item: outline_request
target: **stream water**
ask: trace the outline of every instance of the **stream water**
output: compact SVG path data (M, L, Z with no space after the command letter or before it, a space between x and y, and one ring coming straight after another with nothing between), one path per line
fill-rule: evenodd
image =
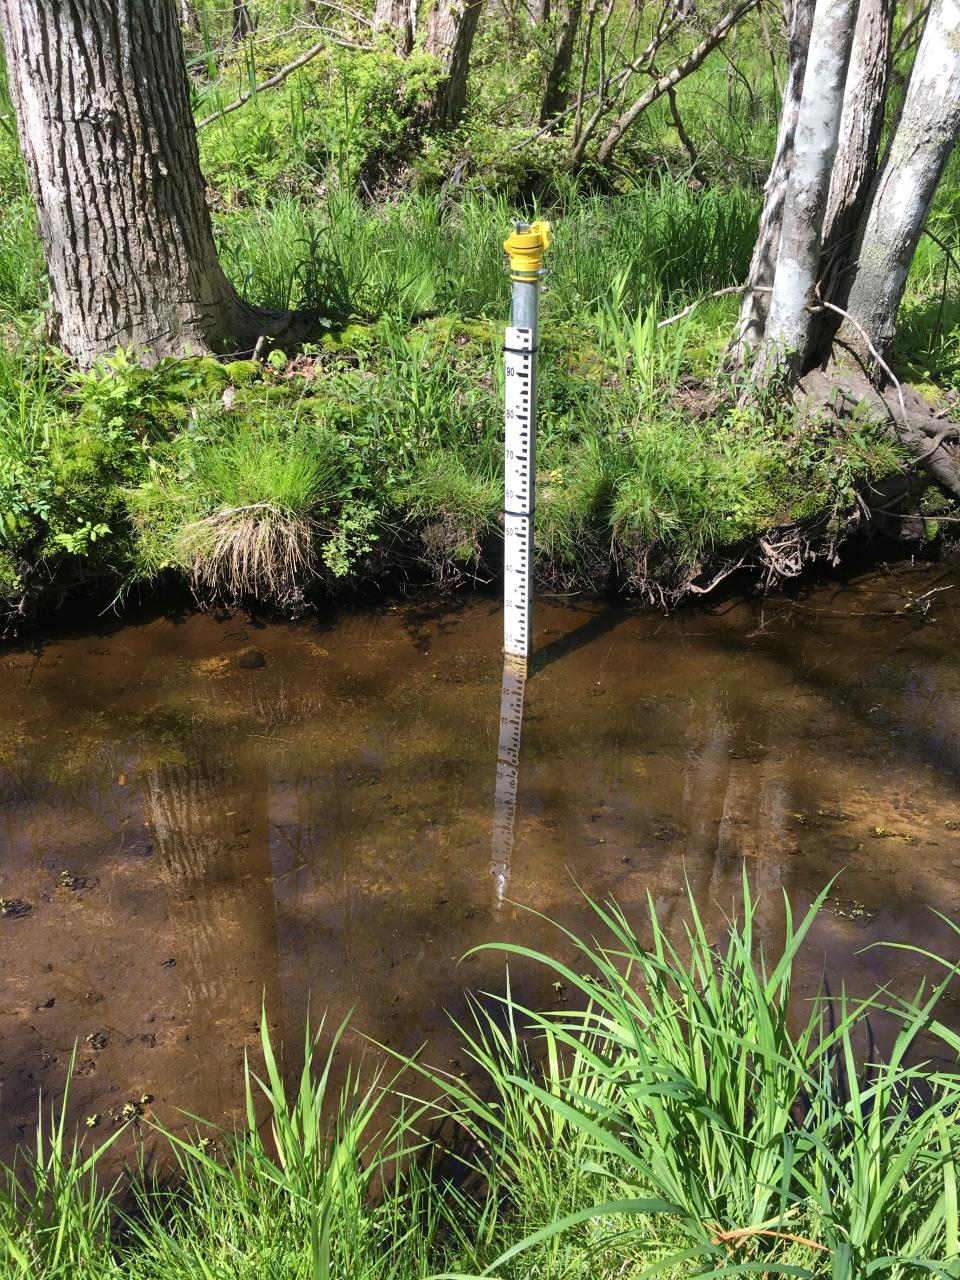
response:
M880 940L916 943L955 957L960 939L934 911L960 919L960 579L942 567L904 565L772 600L730 599L667 619L581 598L538 602L535 661L528 681L512 846L494 802L501 682L499 603L477 595L407 603L290 625L262 625L238 617L135 615L47 633L43 642L0 650L0 1157L34 1126L38 1091L57 1093L77 1044L72 1111L109 1122L142 1096L168 1121L176 1108L228 1121L241 1103L243 1050L255 1046L262 999L276 1038L297 1052L307 1009L337 1020L353 1009L345 1052L362 1053L368 1037L461 1070L447 1016L463 1014L466 990L502 990L504 957L489 951L460 960L475 944L516 939L572 960L573 949L534 909L588 935L594 927L581 895L613 896L640 920L648 892L665 920L680 925L687 879L717 932L738 897L742 864L762 897L761 931L776 946L784 890L800 911L833 874L843 872L807 948L806 983L864 990L881 980L909 993L925 970L917 955L868 945ZM511 966L519 998L552 1007L557 997L544 970Z

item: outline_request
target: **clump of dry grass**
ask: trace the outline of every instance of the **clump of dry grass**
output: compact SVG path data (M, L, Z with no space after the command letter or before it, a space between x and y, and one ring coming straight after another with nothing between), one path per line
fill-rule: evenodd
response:
M196 439L190 440L181 460L182 477L190 477L168 517L168 545L157 548L156 563L173 563L189 573L195 593L203 599L268 601L289 610L303 601L306 590L320 578L323 569L321 542L335 524L347 483L342 445L331 433L267 419L255 426L234 424L218 431L219 424L204 424Z
M182 532L183 549L192 563L191 579L195 592L201 597L252 598L272 601L288 608L303 598L304 588L318 578L316 547L321 526L308 514L285 511L270 502L260 502L238 507L228 507L187 525Z

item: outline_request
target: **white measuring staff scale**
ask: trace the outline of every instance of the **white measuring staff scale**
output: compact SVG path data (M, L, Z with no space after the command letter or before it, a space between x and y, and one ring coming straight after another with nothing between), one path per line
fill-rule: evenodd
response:
M504 505L504 651L508 655L526 658L531 652L532 626L533 524L535 497L535 443L536 329L511 326L506 330L505 353L505 482Z
M512 287L511 325L506 330L504 347L505 367L504 541L504 651L507 656L528 659L532 649L532 588L535 499L537 376L540 280L543 272L543 255L550 242L550 223L539 222L532 224L516 223L514 233L503 243L510 260Z

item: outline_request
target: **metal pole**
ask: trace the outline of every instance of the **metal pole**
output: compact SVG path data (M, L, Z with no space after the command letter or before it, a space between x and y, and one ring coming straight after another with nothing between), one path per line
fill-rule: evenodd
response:
M511 322L505 341L504 642L504 654L527 661L532 651L533 524L535 507L536 415L540 279L543 272L543 255L550 243L550 223L541 221L533 224L516 223L514 232L503 244L509 257L512 286Z

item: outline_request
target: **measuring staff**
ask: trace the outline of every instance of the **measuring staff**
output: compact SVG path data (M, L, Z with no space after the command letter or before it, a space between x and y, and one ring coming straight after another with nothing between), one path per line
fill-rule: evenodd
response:
M532 636L533 521L535 502L536 389L539 296L544 254L550 243L550 223L516 223L514 233L504 242L513 282L511 321L505 336L504 651L490 871L494 880L494 902L497 909L502 906L510 876L516 814L523 705Z
M503 246L508 256L512 285L511 323L505 335L505 481L504 518L504 654L527 660L532 650L533 523L535 503L536 413L539 298L544 253L550 244L550 222L540 221L530 224L518 222Z

